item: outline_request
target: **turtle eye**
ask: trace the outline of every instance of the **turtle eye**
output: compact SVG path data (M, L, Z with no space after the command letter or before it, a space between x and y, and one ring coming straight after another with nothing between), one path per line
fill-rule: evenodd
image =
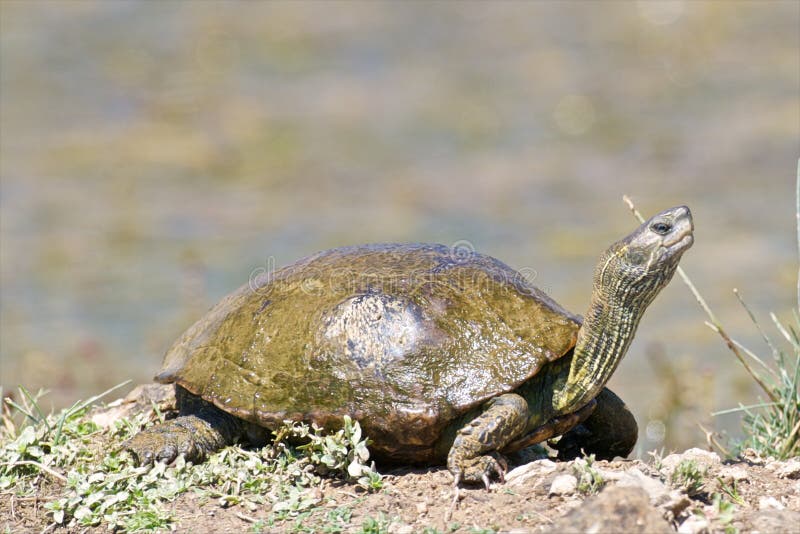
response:
M654 222L650 227L654 232L661 235L665 235L669 233L672 229L672 225L666 222L658 221L660 222Z

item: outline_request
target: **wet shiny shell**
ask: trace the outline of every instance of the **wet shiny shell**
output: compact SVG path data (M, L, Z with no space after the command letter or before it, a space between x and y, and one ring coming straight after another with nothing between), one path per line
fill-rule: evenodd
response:
M491 257L440 245L409 244L383 244L340 248L318 253L258 279L226 297L184 333L167 354L157 381L175 382L232 414L269 428L286 419L313 421L324 426L335 426L346 413L358 419L379 450L384 440L398 446L424 449L437 439L442 429L456 417L490 397L513 390L547 363L565 354L575 343L580 321L530 284L521 274Z

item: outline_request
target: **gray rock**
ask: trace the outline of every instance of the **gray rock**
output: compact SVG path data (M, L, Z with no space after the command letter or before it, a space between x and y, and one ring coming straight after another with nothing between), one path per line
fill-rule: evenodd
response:
M686 494L678 490L672 490L659 480L645 475L642 471L637 468L631 468L620 476L617 481L617 486L622 487L637 487L646 491L650 500L651 505L658 507L668 519L673 519L676 517L692 503Z
M577 478L571 475L566 474L560 475L555 478L550 486L549 495L559 495L557 496L571 495L576 492L578 483Z
M774 462L777 464L774 470L776 475L780 478L800 479L800 459L794 458L781 462Z
M710 532L710 525L708 520L704 517L696 515L690 515L683 523L682 522L676 531L680 534L706 534Z
M798 524L800 524L800 512L785 510L772 510L768 511L761 511L753 515L750 519L753 534L764 534L795 533L798 531Z
M732 481L738 482L740 481L747 480L750 476L747 470L741 466L726 466L720 469L719 476L724 482L729 483Z
M758 506L759 510L783 510L785 507L775 497L771 496L759 496Z
M415 528L411 525L394 523L391 523L388 528L389 534L413 534Z
M519 486L524 484L530 479L536 477L541 477L556 470L557 464L550 460L545 459L535 461L519 466L508 472L505 476L506 485L511 486Z
M662 468L668 476L672 474L681 462L687 460L692 460L702 469L708 470L717 467L721 465L721 459L716 453L702 449L697 448L693 448L679 454L670 454L661 461Z
M560 518L554 523L541 528L539 532L577 532L590 533L623 532L627 534L664 534L673 532L669 524L662 518L660 513L649 504L648 494L642 488L613 486L605 489L597 495L588 499L579 507Z
M758 452L751 448L747 448L740 453L740 457L752 465L757 465L762 466L766 464L768 460L771 460L771 458L765 458L761 456Z

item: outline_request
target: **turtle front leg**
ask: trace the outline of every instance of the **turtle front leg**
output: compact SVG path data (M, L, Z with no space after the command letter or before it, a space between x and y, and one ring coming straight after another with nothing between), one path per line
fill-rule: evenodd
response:
M497 451L525 430L528 418L528 405L524 398L517 394L509 393L493 398L486 403L481 413L458 431L447 458L447 465L454 477L456 487L461 481L474 482L483 482L488 491L491 477L497 476L502 482L507 467L504 459Z
M596 398L597 404L595 410L587 419L564 434L554 446L558 451L558 458L562 460L569 460L585 455L594 454L597 459L606 460L612 460L615 456L627 457L633 449L638 437L638 427L633 415L622 400L609 389L603 388Z
M138 465L149 465L157 461L170 463L182 453L187 461L195 463L203 462L209 454L237 441L244 433L244 425L241 420L217 408L212 404L176 386L176 395L181 415L173 420L143 430L124 443L122 447L130 452Z

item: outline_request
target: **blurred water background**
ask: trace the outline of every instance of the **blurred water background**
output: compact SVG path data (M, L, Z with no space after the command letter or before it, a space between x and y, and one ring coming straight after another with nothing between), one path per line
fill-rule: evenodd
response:
M19 384L52 391L45 402L61 407L127 379L149 382L170 343L212 304L272 262L279 267L318 250L348 244L382 241L467 242L515 267L535 270L535 283L577 314L587 306L595 259L606 246L637 225L619 198L627 192L646 215L676 204L689 204L695 216L696 243L682 263L730 331L758 350L762 343L731 291L737 286L760 319L770 311L790 317L797 271L793 188L800 133L800 4L796 1L652 1L402 2L1 1L0 6L0 378L6 395ZM676 278L646 314L633 347L610 384L636 411L643 432L639 451L704 443L697 421L737 433L738 415L710 418L710 411L758 401L751 381L712 331L686 288Z

